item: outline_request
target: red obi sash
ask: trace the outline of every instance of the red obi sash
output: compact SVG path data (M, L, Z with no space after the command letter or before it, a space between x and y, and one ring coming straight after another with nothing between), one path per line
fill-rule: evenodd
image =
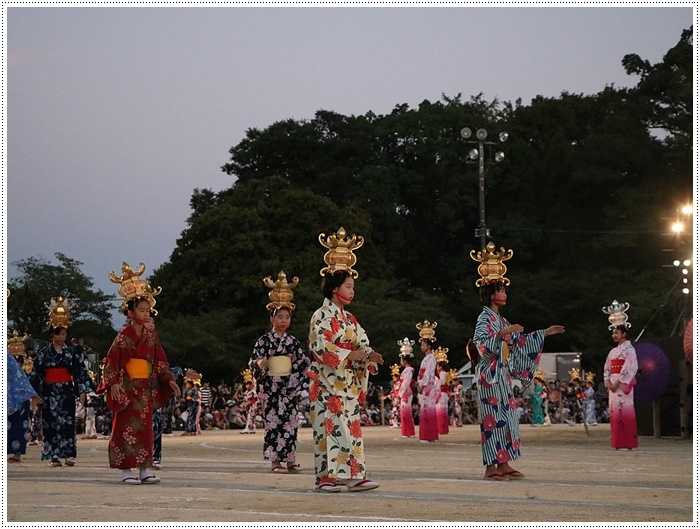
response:
M47 368L46 372L45 381L47 383L59 383L72 382L73 379L67 368Z
M625 360L621 359L615 359L611 360L611 374L620 374L623 366L625 362Z
M440 386L440 391L442 392L449 393L450 391L450 386L446 384L444 384Z

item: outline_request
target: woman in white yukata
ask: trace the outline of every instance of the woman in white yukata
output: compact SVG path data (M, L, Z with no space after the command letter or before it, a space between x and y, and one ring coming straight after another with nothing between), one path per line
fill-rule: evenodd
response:
M321 287L324 298L322 306L313 314L310 325L309 348L312 353L312 361L309 371L310 385L309 390L313 431L316 484L315 490L319 492L338 492L344 484L350 492L372 490L380 485L367 477L360 416L366 397L369 374L376 374L379 364L383 363L383 357L370 347L368 337L353 315L344 309L354 298L354 279L359 275L352 268L357 259L351 251L363 245L364 239L355 235L346 239L346 231L342 228L324 240L325 234L319 236L320 243L329 250L324 257L327 266L320 271L323 278Z

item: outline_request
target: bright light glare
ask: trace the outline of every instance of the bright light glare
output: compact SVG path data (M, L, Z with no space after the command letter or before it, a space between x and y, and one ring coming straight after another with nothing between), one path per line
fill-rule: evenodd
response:
M675 260L673 263L674 266L680 266L680 262L679 260Z
M685 294L689 294L689 289L687 288L685 288L681 291Z
M683 231L683 224L679 222L677 222L673 224L671 228L673 232L678 233L682 231Z
M694 207L691 205L687 205L682 208L682 213L688 215L693 213L694 211Z
M687 267L691 265L691 260L687 259L688 260L684 260L683 265Z
M686 269L682 269L682 273L685 275L689 274L688 273L688 270Z

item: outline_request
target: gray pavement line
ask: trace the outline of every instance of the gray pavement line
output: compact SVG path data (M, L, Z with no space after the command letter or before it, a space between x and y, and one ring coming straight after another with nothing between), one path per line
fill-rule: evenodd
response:
M440 523L445 520L434 520L419 518L395 518L357 515L351 516L329 515L322 514L270 512L266 511L252 511L223 508L215 509L207 509L196 507L148 507L148 512L157 511L164 511L168 512L177 511L219 513L244 514L244 515L284 517L317 518L340 520L347 520L356 521L361 520L395 522L413 522ZM90 509L94 512L100 509L127 510L143 510L144 506L110 506L91 504L78 504L64 505L43 505L48 509ZM14 503L7 505L13 507L24 507L27 505Z
M694 507L659 505L649 505L627 504L600 502L589 502L565 500L557 500L536 496L536 499L525 498L521 499L516 498L473 496L455 496L437 495L433 496L417 495L395 495L378 493L374 493L372 497L378 497L384 499L421 500L435 502L440 501L450 503L458 502L479 504L477 503L496 503L505 506L512 503L519 504L527 504L531 505L536 501L538 505L564 506L568 507L573 506L578 506L582 508L601 507L620 510L625 509L630 509L641 512L648 510L655 511L669 511L692 512Z
M511 483L517 483L523 485L531 484L539 486L570 487L574 487L583 489L590 487L597 489L601 488L620 489L618 488L648 490L675 491L693 491L693 486L674 486L670 487L650 486L638 486L633 484L617 485L612 485L596 483L583 484L579 483L554 482L539 480L535 481L530 480L526 481L511 481ZM463 482L484 482L483 478L472 479L464 478L414 478L415 481Z

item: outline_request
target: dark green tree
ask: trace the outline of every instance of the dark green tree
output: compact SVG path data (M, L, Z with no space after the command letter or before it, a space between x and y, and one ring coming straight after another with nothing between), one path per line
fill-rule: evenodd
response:
M61 253L55 253L56 264L52 263L42 257L30 257L13 263L21 274L7 282L12 295L8 300L8 312L9 328L25 332L37 339L47 339L48 309L44 306L51 298L64 297L76 304L72 312L72 325L69 331L71 336L84 338L96 351L107 351L115 335L110 316L111 298L95 287L92 278L86 276L81 270L82 262L70 258Z

